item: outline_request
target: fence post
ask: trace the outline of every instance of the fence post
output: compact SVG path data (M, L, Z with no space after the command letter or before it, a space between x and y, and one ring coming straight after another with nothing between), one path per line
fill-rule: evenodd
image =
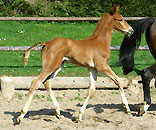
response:
M7 76L1 78L1 91L3 96L5 100L9 101L13 98L14 94L14 87L13 80L9 77L5 77Z

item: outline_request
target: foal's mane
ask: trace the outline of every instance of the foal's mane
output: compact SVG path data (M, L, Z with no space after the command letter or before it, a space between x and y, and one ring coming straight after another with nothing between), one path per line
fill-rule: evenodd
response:
M99 20L95 30L91 36L90 38L93 38L97 36L100 31L101 33L101 29L104 29L101 27L108 24L107 22L106 24L106 20L109 20L107 19L111 17L109 16L113 16L115 13L116 12L120 11L119 10L119 5L115 4L112 9L108 12L106 12L104 16L102 16L100 20ZM109 26L111 25L107 25Z
M106 16L110 14L108 13L107 13L103 16L102 16L100 20L99 20L97 25L91 37L95 37L99 31L99 28L100 30L103 25L106 19Z

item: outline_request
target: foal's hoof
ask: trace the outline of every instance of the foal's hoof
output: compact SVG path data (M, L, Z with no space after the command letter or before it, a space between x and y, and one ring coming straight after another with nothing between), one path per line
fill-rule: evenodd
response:
M59 120L61 117L61 115L60 114L56 114L56 116Z
M143 115L145 112L143 106L140 106L138 112L137 116L138 115L139 116L143 116Z
M82 121L82 114L79 114L76 120L76 123L78 123Z
M129 115L131 115L131 111L126 110L125 113Z
M146 105L145 101L143 104L142 102L138 110L138 114L136 115L140 116L144 116L143 115L145 112L144 108Z
M76 119L76 123L78 123L82 121L79 117Z
M76 123L78 123L82 121L82 113L80 111L79 114L76 120Z
M126 107L126 106L123 102L123 106L125 110L125 111L126 114L130 115L131 113L130 109Z
M15 124L13 125L17 125L20 124L21 120L21 117L19 115L18 117Z

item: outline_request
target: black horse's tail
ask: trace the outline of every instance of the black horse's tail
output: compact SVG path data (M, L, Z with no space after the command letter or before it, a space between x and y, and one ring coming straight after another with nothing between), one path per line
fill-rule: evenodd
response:
M144 18L146 19L137 20L137 21L133 23L132 27L134 31L134 33L130 36L132 37L129 37L125 36L120 48L119 63L120 64L123 66L123 70L124 74L127 74L131 72L134 68L134 54L135 50L139 47L141 40L142 35L145 31L149 25L150 25L154 22L154 18Z

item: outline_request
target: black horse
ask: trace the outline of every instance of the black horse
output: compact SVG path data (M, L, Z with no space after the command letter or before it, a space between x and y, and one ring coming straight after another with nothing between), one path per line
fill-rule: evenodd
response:
M138 20L133 23L132 27L134 31L133 35L130 37L125 37L120 48L120 52L119 63L123 66L123 70L124 74L127 74L131 72L134 68L134 56L135 50L139 47L141 40L142 35L145 31L146 41L147 43L150 51L154 59L156 60L156 19L154 18L147 18L139 20ZM142 116L148 109L151 104L150 87L150 80L156 76L156 63L155 63L149 67L142 70L141 73L143 87L144 95L144 104L143 102L139 108L138 115L138 116ZM156 87L156 84L155 85Z

